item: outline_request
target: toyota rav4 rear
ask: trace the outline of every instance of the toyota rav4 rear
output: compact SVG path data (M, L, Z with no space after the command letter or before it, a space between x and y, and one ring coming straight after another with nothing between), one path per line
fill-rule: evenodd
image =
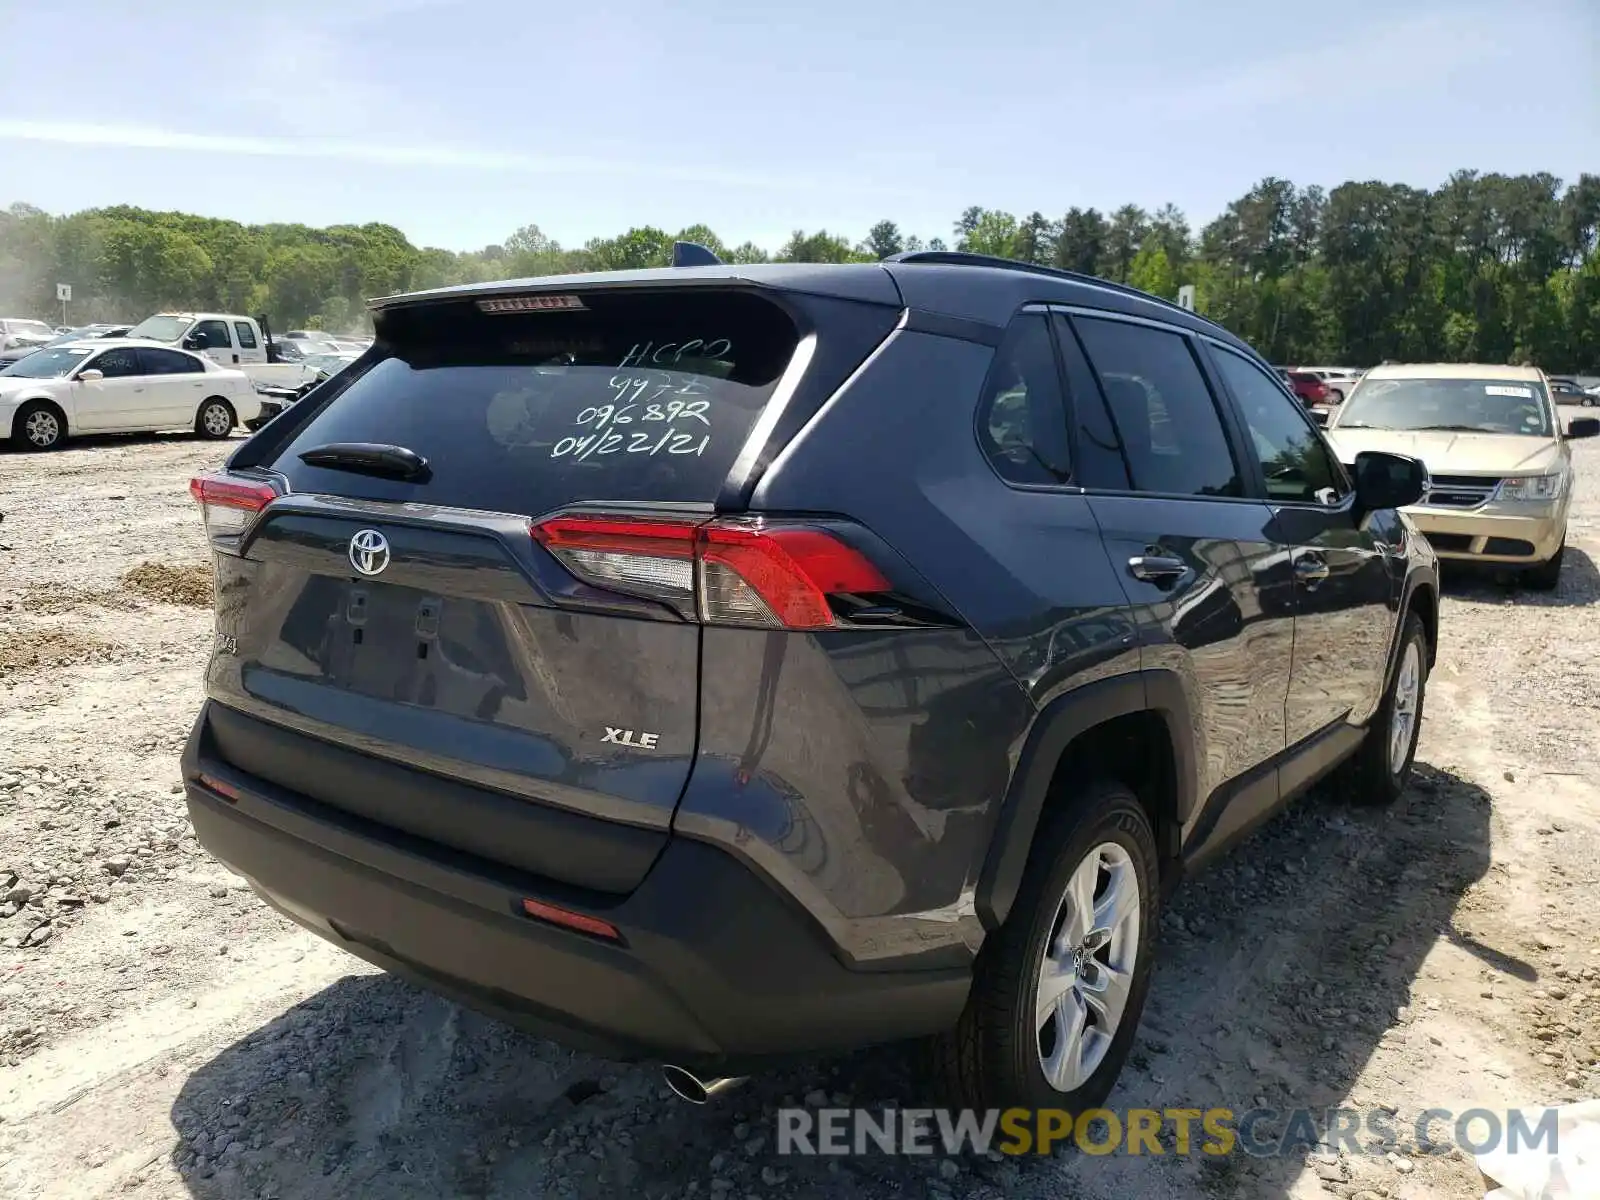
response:
M201 841L289 916L364 958L522 1026L618 1057L656 1057L704 1067L948 1029L963 1007L971 971L914 946L842 948L826 926L839 906L805 899L809 873L849 870L853 851L787 780L763 771L761 745L735 746L728 730L826 715L831 724L805 730L817 760L858 761L863 718L839 672L861 650L982 655L996 677L1004 672L905 564L866 528L816 512L749 512L748 481L895 328L902 304L886 271L847 275L831 289L757 287L688 270L681 277L569 281L559 289L421 295L378 308L375 349L191 485L216 553L217 643L206 676L208 698L184 755L190 811ZM943 872L949 893L930 897L930 880L896 880L901 908L935 908L958 901L965 863ZM783 658L803 663L811 696L773 688ZM881 881L858 880L862 913L886 912Z

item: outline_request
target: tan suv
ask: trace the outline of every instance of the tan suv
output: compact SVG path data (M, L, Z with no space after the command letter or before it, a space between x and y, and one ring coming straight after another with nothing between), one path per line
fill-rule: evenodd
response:
M1328 423L1329 437L1345 464L1365 450L1406 454L1424 461L1430 476L1430 489L1419 504L1405 510L1442 558L1522 569L1527 585L1546 591L1558 583L1566 535L1573 469L1568 439L1600 435L1600 420L1573 418L1565 436L1544 375L1537 368L1466 364L1386 365L1371 369Z

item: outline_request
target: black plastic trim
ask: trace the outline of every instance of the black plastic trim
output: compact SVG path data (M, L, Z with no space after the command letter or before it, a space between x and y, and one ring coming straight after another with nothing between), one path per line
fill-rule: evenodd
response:
M908 310L903 328L909 331L962 340L995 348L999 346L1005 334L1005 329L982 321L932 312L924 309L913 308Z
M1186 820L1196 801L1197 775L1192 718L1181 681L1174 673L1162 670L1141 670L1084 685L1054 700L1036 717L1007 792L976 890L975 903L979 918L988 929L998 928L1005 920L1016 897L1056 769L1072 740L1113 718L1149 711L1157 712L1164 720L1171 740L1176 769L1177 799L1175 824Z

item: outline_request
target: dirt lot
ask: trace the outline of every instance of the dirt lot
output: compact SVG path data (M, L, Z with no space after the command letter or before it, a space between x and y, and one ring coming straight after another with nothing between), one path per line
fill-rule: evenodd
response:
M188 834L175 761L197 705L209 625L206 545L184 487L191 472L220 461L224 449L179 437L88 444L40 458L0 450L0 1141L0 1195L16 1197L428 1197L451 1196L846 1197L1481 1196L1478 1174L1465 1155L1303 1153L1291 1159L1093 1158L1070 1152L1052 1161L802 1160L773 1153L774 1110L783 1103L913 1103L921 1097L905 1052L886 1049L758 1079L705 1110L670 1099L654 1072L604 1063L521 1037L380 975L286 924L200 850ZM1600 715L1600 442L1578 443L1579 491L1562 590L1544 597L1469 579L1449 583L1414 789L1392 812L1370 813L1311 796L1182 894L1165 920L1153 998L1116 1106L1393 1108L1402 1133L1421 1109L1553 1103L1600 1093Z

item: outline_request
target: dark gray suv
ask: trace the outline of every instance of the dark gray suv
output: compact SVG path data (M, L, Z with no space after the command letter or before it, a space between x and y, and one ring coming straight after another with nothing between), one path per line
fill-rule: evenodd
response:
M1086 277L962 255L913 254L870 265L701 266L488 284L375 301L375 346L192 484L216 553L216 645L183 767L192 819L202 843L283 912L356 955L514 1024L602 1054L671 1063L685 1092L775 1059L931 1034L963 1102L1087 1107L1106 1095L1127 1053L1147 990L1160 898L1173 883L1336 767L1363 801L1393 800L1410 771L1437 629L1436 559L1397 508L1419 499L1426 481L1415 460L1376 453L1342 465L1268 365L1228 332L1171 304Z

